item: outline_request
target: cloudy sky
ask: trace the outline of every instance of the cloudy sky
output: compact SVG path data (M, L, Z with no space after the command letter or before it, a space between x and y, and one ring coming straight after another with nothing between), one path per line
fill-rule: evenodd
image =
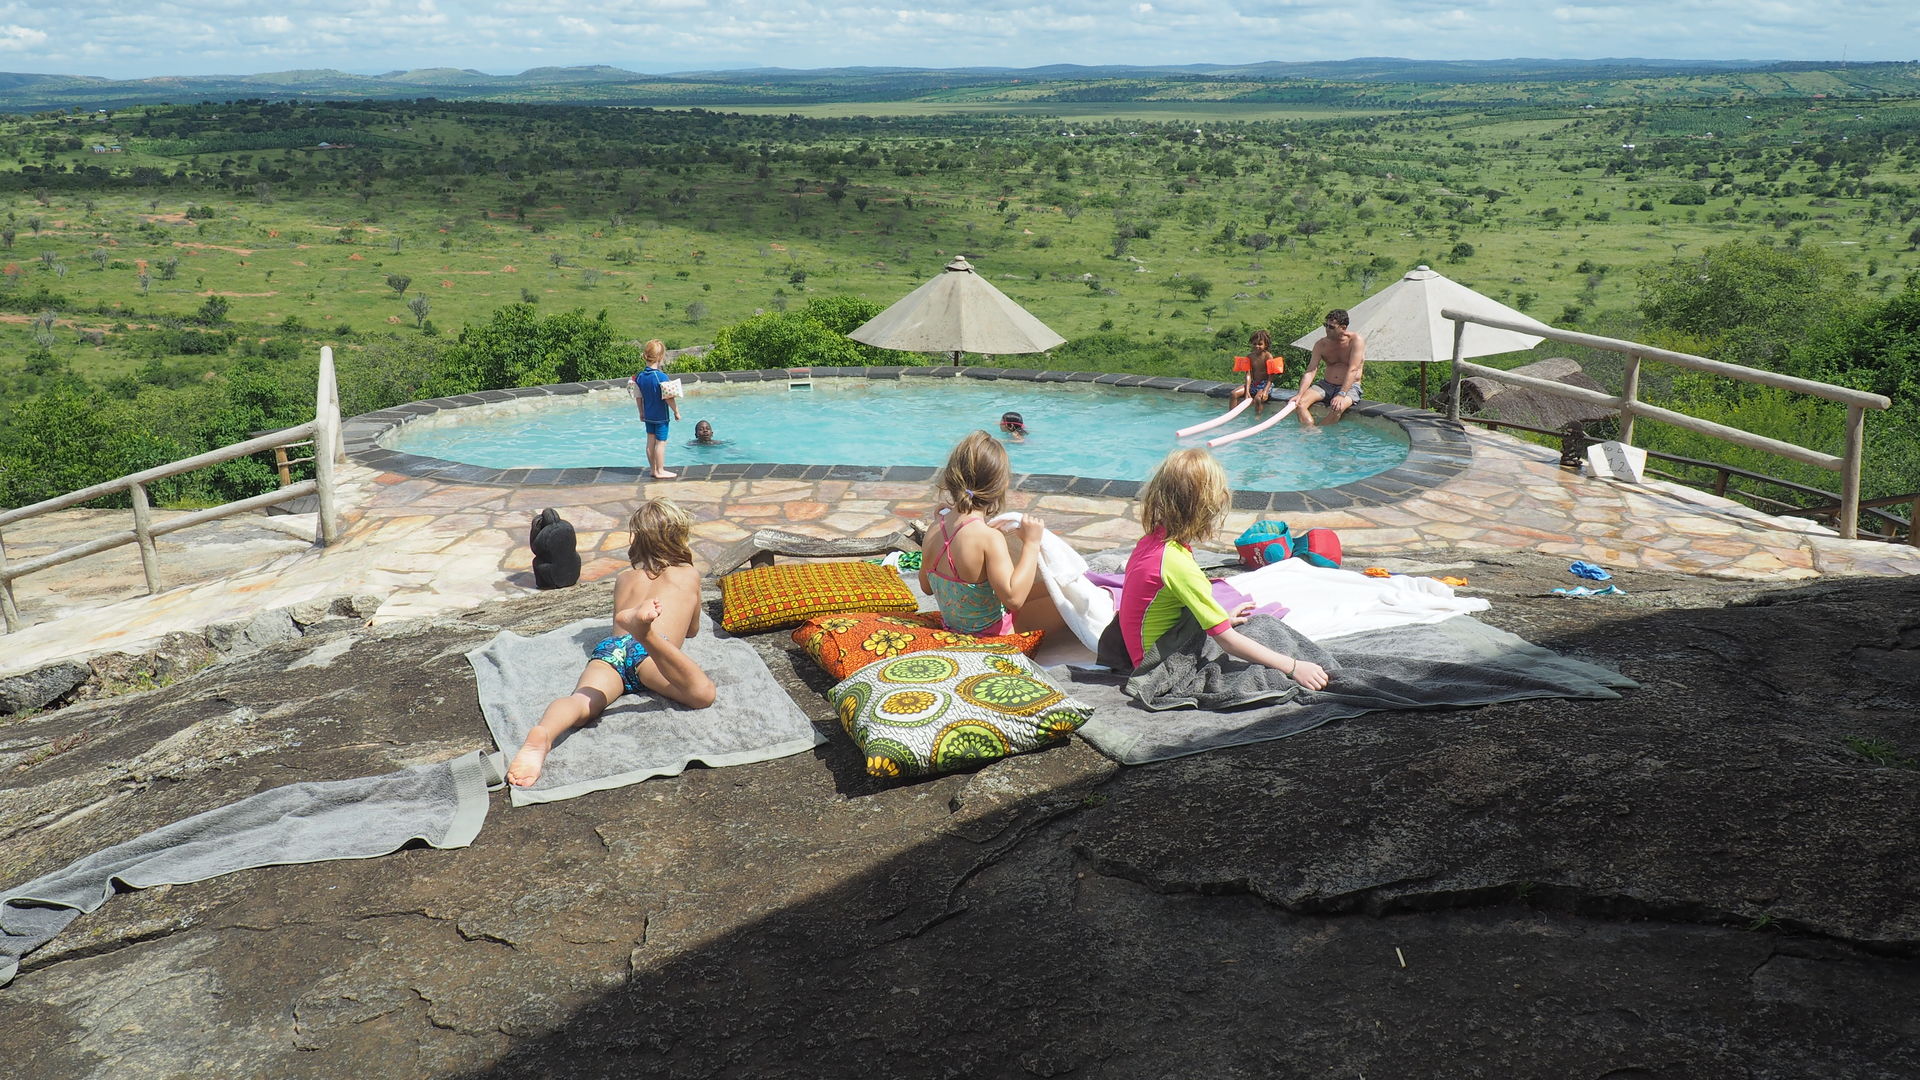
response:
M1920 58L1920 5L1910 0L1851 0L1835 5L1771 0L1147 0L921 0L911 5L872 0L576 0L557 4L466 0L0 0L0 71L61 73L119 78L331 68L362 73L417 67L464 67L505 74L543 65L609 64L652 73L731 67L916 66L1221 63L1387 56L1438 59L1649 57L1717 59L1904 60Z

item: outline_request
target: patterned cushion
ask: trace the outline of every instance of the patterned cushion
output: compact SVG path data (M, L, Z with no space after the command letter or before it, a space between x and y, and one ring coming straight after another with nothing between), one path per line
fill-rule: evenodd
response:
M938 612L901 614L859 614L824 616L810 620L793 632L792 641L803 647L826 672L837 679L846 679L871 662L900 655L929 650L1022 654L1033 652L1043 638L1040 631L1002 635L969 635L945 629Z
M863 751L868 774L879 777L932 775L969 767L1062 742L1091 717L1091 709L1062 693L1023 656L972 652L925 651L870 663L828 692L844 727Z
M722 626L732 634L792 626L817 616L850 612L913 612L919 607L916 599L895 570L863 561L797 563L745 569L722 578Z

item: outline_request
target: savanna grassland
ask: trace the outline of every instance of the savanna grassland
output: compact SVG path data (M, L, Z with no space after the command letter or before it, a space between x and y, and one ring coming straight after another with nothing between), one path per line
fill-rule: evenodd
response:
M494 378L615 373L631 363L631 340L657 336L676 346L721 341L721 361L769 367L807 357L768 355L753 327L843 302L842 314L884 307L964 252L992 282L1070 339L1047 363L1115 370L1221 372L1252 326L1290 340L1329 306L1349 306L1420 262L1556 325L1654 341L1739 361L1793 367L1783 334L1810 335L1828 315L1894 305L1920 262L1920 101L1756 97L1742 102L1343 108L1320 103L1186 101L1076 102L1055 101L969 100L811 105L743 112L434 102L236 102L17 115L0 122L0 423L0 503L27 502L204 442L296 420L319 344L339 351L348 408L373 408ZM1754 316L1672 293L1685 268L1707 259L1813 275L1815 287L1766 295L1772 337L1750 341ZM585 362L476 359L519 327L586 349ZM1920 472L1883 457L1873 489L1920 488ZM1368 383L1372 396L1406 399L1408 368L1384 366ZM158 433L112 453L81 451L111 428ZM1760 422L1803 425L1801 414L1769 401ZM226 485L262 482L243 468Z

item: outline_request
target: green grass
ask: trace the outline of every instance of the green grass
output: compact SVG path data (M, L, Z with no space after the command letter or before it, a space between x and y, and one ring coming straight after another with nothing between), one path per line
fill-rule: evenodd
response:
M938 102L778 105L726 113L434 104L161 107L123 110L108 123L52 115L0 118L0 225L15 233L0 270L0 415L35 383L41 337L56 361L96 381L150 372L153 330L191 321L213 295L228 299L230 325L249 340L289 333L348 351L424 335L408 303L424 298L442 340L525 298L545 312L606 309L620 334L682 345L710 342L720 327L822 294L892 303L964 252L990 281L1080 347L1009 363L1217 374L1254 325L1281 329L1330 306L1351 306L1420 262L1556 325L1633 336L1639 271L1739 238L1826 248L1862 277L1863 295L1882 295L1920 267L1912 243L1920 101L1855 102L1811 112L1804 102L1703 106L1519 105L1408 111L1260 101L987 102L972 88ZM1373 396L1411 402L1418 368L1382 364L1367 382ZM286 131L346 132L344 150L287 145ZM227 357L165 356L168 367L219 370ZM1274 240L1258 254L1239 239L1259 232ZM93 142L118 142L124 153L91 154ZM389 274L411 279L404 296L385 284ZM45 308L55 315L51 333L33 326ZM1703 202L1673 203L1694 184Z

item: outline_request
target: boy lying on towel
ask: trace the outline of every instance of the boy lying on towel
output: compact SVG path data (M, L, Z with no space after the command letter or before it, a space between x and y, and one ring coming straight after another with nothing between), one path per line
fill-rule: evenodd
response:
M715 686L705 672L681 650L684 640L698 632L701 581L689 548L692 516L668 499L654 498L635 509L627 525L633 536L628 551L630 568L620 573L616 583L613 624L616 633L597 644L573 692L552 702L509 764L507 782L523 788L536 782L555 739L568 730L594 720L621 694L651 691L694 709L707 708L715 701Z

